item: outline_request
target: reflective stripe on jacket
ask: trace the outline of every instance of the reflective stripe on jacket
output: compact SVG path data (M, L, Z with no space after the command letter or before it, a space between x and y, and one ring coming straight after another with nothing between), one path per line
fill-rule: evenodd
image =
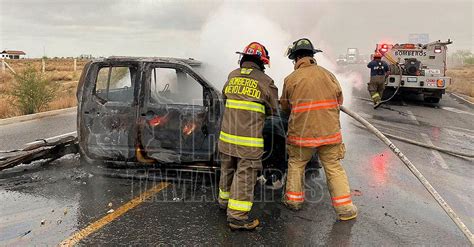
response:
M337 100L320 100L318 101L314 101L306 103L301 103L294 106L292 106L291 111L296 113L297 112L302 112L321 109L338 108L339 104Z
M307 57L299 60L295 65L295 71L285 78L283 92L280 101L282 110L290 114L287 142L292 145L311 147L317 147L323 145L333 144L342 142L342 138L340 130L339 107L343 102L342 90L337 80L334 75L322 67L318 66L313 58Z
M304 138L293 136L288 136L287 141L290 144L299 146L310 147L316 147L329 144L340 143L342 142L342 136L340 132L337 133L333 135L314 138Z
M233 135L226 133L222 130L220 133L219 139L222 141L232 144L245 147L256 147L263 148L264 146L264 139L262 138L249 137Z
M228 108L239 109L252 111L259 112L265 114L265 105L258 103L242 100L237 100L227 99L226 102L225 107Z
M222 119L218 145L219 151L228 155L241 158L256 159L260 158L263 154L264 141L262 134L263 127L266 115L271 115L276 114L278 107L278 91L272 79L260 70L259 66L252 62L244 62L241 68L235 70L230 73L227 81L222 90L225 103L224 113Z

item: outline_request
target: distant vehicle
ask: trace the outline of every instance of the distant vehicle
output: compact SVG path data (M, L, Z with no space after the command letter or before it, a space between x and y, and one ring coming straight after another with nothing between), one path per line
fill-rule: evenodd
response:
M345 55L341 55L337 58L336 62L338 65L355 64L361 64L365 62L365 60L363 56L359 53L359 49L357 48L348 48Z
M78 85L77 96L78 102L77 125L80 154L88 161L98 160L118 165L155 164L167 167L179 167L189 169L215 169L219 167L216 144L219 136L220 123L224 107L221 92L195 70L201 63L192 59L118 57L92 60L85 65ZM283 172L287 166L287 158L285 146L288 117L278 115L267 117L263 132L265 154L263 158L264 169L273 168ZM317 157L313 157L312 164L317 164Z
M336 63L339 65L343 65L347 64L347 60L345 55L341 55L336 59Z
M386 78L386 91L383 95L392 95L398 90L399 94L413 93L418 94L423 94L425 102L432 103L438 103L445 92L446 88L451 82L451 78L446 76L446 61L447 45L452 44L451 39L445 42L437 41L425 44L377 44L375 50L379 52L383 55L382 59L391 64L391 75Z
M347 63L351 64L355 64L359 63L359 50L356 48L348 48L346 53Z

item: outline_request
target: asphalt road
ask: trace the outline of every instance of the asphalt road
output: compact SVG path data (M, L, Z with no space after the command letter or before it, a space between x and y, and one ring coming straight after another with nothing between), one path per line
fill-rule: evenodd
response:
M52 116L16 123L17 124L0 125L0 150L9 150L21 148L26 144L40 139L44 139L70 133L76 130L76 110L72 110L69 112L64 114Z
M397 157L380 141L359 126L355 121L343 116L342 123L344 140L347 150L343 163L349 176L354 201L360 211L358 219L348 222L338 222L331 205L324 176L313 174L307 177L307 202L303 210L298 212L289 211L280 204L281 191L271 191L258 185L252 215L260 218L264 224L255 232L234 232L227 229L225 212L220 210L215 201L217 188L213 176L199 175L189 181L189 174L181 174L187 179L163 184L157 181L144 181L114 178L104 168L82 164L77 155L70 155L48 164L38 162L0 172L0 245L55 245L65 240L65 244L77 243L84 245L150 245L165 244L188 245L383 245L419 245L466 246L468 242L450 219ZM474 109L446 95L439 104L427 105L416 98L399 98L377 110L373 110L370 102L363 100L369 96L364 89L353 91L352 101L348 98L347 105L385 132L455 150L470 153L474 152ZM474 206L473 161L397 141L393 141L418 168L453 208L470 229L474 230ZM21 146L22 142L28 142L73 131L75 127L75 116L71 114L0 127L1 149L10 149ZM145 200L132 200L141 195Z

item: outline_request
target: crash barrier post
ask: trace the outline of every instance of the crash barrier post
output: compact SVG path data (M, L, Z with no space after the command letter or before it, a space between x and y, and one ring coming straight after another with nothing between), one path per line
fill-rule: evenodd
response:
M463 233L473 246L474 244L474 236L460 218L449 205L434 188L418 169L411 162L392 142L377 129L367 121L359 115L343 106L339 108L345 113L359 122L365 126L370 132L374 134L392 150L397 156L406 166L412 173L422 184L425 188L443 209L452 220Z

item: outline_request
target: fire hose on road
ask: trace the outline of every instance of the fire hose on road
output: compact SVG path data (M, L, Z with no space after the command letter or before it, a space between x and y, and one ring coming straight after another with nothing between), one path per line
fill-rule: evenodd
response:
M374 134L388 146L415 176L422 184L431 195L443 209L452 220L463 233L473 246L474 244L474 236L460 218L449 205L433 187L420 171L411 162L388 138L372 125L367 121L357 114L343 106L341 106L341 111L342 111L362 124L372 133Z
M381 131L382 134L389 138L404 142L422 147L434 150L445 153L449 155L452 155L459 158L466 159L470 159L474 158L474 154L455 151L455 150L443 148L429 144L424 143L420 142L410 139L399 136L384 132ZM364 126L362 126L358 124L354 124L355 126L364 129L368 129Z

